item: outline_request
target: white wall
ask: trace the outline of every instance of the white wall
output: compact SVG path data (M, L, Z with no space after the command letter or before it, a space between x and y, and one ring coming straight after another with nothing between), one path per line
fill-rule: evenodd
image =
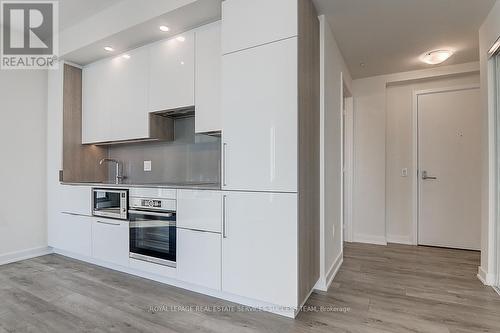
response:
M481 258L481 266L479 269L479 275L482 280L488 284L492 284L495 278L495 266L493 254L495 250L495 245L494 240L495 234L494 230L495 216L493 201L495 198L495 192L494 161L495 157L494 146L494 85L492 71L492 64L488 60L488 50L500 35L500 1L497 1L479 31L480 47L481 89L483 115L482 146L483 165L482 176L482 226L481 241L482 245Z
M354 178L353 201L353 241L380 244L386 244L386 138L386 88L388 84L398 82L427 79L474 72L478 71L479 63L469 63L459 65L445 66L423 70L391 74L353 80L354 110Z
M412 150L413 132L412 116L413 112L413 91L462 86L474 84L479 85L479 72L456 77L440 78L399 83L387 87L386 94L386 220L387 242L412 244L413 234L412 222L413 214L413 203L415 191L413 187L413 176L417 172L413 167L413 154ZM401 173L403 168L408 168L408 177L402 177ZM480 221L478 221L477 230L480 231Z
M342 132L342 75L347 86L351 86L352 80L336 42L332 31L324 16L320 16L321 70L321 177L321 202L320 207L321 211L320 260L320 279L316 285L317 289L325 290L334 275L335 269L342 261L342 194L341 190L342 178Z
M47 245L45 160L46 162L46 100L47 75L46 71L28 70L0 70L0 150L2 158L0 165L0 202L2 203L0 211L0 264L43 251Z

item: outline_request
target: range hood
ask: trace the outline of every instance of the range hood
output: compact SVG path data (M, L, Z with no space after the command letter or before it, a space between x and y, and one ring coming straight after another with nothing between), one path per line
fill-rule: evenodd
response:
M124 140L110 141L95 143L96 146L105 146L130 143L149 142L166 142L175 140L175 120L190 117L194 117L195 113L195 106L188 106L190 107L185 107L154 112L149 113L149 136L142 138L137 138Z

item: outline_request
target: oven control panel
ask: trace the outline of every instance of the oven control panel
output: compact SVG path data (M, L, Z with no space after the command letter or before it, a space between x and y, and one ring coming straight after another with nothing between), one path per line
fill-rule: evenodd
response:
M130 197L129 202L130 208L134 209L142 209L168 211L176 211L176 199L162 199L152 198L134 197Z

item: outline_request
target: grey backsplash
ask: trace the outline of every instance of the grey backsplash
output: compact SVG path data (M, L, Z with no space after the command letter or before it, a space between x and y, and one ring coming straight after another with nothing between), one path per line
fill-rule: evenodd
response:
M109 146L108 157L122 161L124 174L127 177L125 181L129 183L145 184L152 183L181 183L185 182L204 183L220 183L221 145L220 138L211 136L194 134L194 118L177 119L175 123L175 142L156 142L134 143ZM144 161L152 161L152 171L144 171ZM114 179L114 168L110 167L109 179Z

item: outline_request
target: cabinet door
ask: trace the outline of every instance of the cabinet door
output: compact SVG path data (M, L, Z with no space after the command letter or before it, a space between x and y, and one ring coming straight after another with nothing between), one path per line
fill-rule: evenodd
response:
M92 225L92 256L96 259L124 266L128 266L129 252L129 231L128 222L116 220L95 218L94 217Z
M222 193L214 191L178 190L177 207L177 226L181 228L192 229L206 231L216 232L220 233L222 226Z
M89 257L91 256L91 238L92 218L87 216L73 215L65 213L59 213L54 224L54 228L51 231L51 244L48 244L57 249L67 251L71 253Z
M59 211L65 213L90 216L92 211L91 202L91 188L87 186L74 186L64 185L60 187L59 196Z
M290 0L227 0L222 2L222 45L224 54L280 40L298 35L298 0Z
M109 92L111 88L110 77L108 61L101 61L90 65L83 69L82 76L82 144L88 144L100 142L111 141L112 137L111 123L112 115L110 108Z
M195 129L196 133L212 132L221 130L221 118L220 114L221 102L221 65L222 59L220 21L212 24L201 27L196 33L196 59L195 82L195 104L196 108L195 123Z
M109 64L110 68L109 80L112 87L109 88L110 105L108 110L111 114L111 128L113 141L139 139L148 137L149 133L149 120L147 111L148 59L149 52L147 48L141 48L127 53L128 57L119 56L111 59Z
M149 52L147 48L140 48L127 53L127 57L119 56L103 60L89 65L83 69L82 143L94 143L125 140L139 139L148 137L149 131L149 120L147 110L148 86L148 56Z
M297 186L298 95L297 80L297 38L287 40L223 56L223 82L222 115L224 151L223 189L250 190L284 192L297 192Z
M186 282L206 287L213 289L220 290L221 278L221 235L214 233L197 231L178 228L177 231L177 278Z
M271 193L227 192L225 196L225 230L222 245L223 260L222 287L223 291L242 296L274 304L286 306L297 306L297 194L285 193L275 194Z
M172 109L194 105L194 73L195 39L194 32L187 32L174 38L156 43L150 47L150 68L149 91L149 111L159 111Z

